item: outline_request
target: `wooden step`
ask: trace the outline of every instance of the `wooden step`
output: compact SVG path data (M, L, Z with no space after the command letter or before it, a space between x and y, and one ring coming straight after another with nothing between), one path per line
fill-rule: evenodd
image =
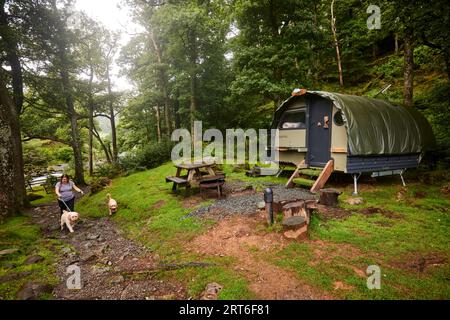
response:
M299 173L304 175L309 176L319 177L320 173L321 175L322 170L308 169L303 169L299 170Z
M333 160L329 160L312 187L311 187L310 191L314 193L318 192L319 190L323 188L334 170L334 162Z
M305 159L298 164L296 169L284 187L289 188L293 187L294 183L293 181L294 179L299 177L299 171L306 168Z
M316 181L303 178L296 178L292 180L294 184L303 186L312 187Z

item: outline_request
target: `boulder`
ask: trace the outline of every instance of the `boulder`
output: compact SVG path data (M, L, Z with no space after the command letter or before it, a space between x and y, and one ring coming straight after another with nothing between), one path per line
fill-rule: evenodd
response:
M346 203L350 205L359 205L363 203L364 203L364 199L360 197L355 197L357 198L349 198L345 200Z
M19 249L13 248L9 249L1 250L0 252L0 256L7 255L15 253L19 251Z
M217 283L211 283L207 285L204 291L201 296L200 300L217 300L218 295L219 293L223 288L223 286Z
M17 294L17 298L20 300L32 300L39 299L43 294L47 294L52 293L53 289L51 285L33 282L27 282Z
M35 264L44 260L44 257L43 257L39 255L33 255L35 256L31 256L26 259L23 264L26 265L28 265Z

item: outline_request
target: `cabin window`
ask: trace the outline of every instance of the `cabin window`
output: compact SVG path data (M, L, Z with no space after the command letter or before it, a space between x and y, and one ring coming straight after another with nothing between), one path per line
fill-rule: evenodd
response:
M334 115L333 120L335 124L335 125L340 126L344 125L344 120L343 116L342 111L337 111Z
M281 119L279 129L305 129L306 127L306 114L305 109L298 109L296 110L289 110L285 112Z

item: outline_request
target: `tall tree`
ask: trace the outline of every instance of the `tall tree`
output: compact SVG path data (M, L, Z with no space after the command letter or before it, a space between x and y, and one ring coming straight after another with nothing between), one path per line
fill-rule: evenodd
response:
M20 181L16 181L21 178L17 176L17 172L23 169L17 161L17 146L15 141L15 137L19 130L16 117L13 113L15 106L9 94L3 79L0 78L0 219L4 218L8 215L12 215L18 213L24 204L24 197L22 189L25 189L24 184L20 185ZM23 180L23 173L21 177Z
M10 108L9 112L4 110L4 119L9 119L9 123L13 141L13 148L9 150L9 156L14 158L14 162L13 167L14 171L10 173L13 177L15 182L13 186L15 199L14 200L17 204L17 208L20 208L26 204L26 200L25 181L23 167L23 155L21 137L21 133L19 117L22 111L24 98L23 88L24 86L23 81L22 66L19 58L18 41L20 31L11 26L12 19L6 11L6 7L12 5L4 0L0 0L0 36L2 39L1 51L5 56L5 60L8 64L10 68L10 75L12 90L12 99L9 99L9 94L3 80L1 84L2 108ZM18 6L25 5L20 0L16 5ZM5 72L3 68L0 76Z

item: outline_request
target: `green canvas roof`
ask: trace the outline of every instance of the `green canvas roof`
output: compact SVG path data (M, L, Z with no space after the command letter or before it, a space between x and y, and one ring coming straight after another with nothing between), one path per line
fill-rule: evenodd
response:
M413 108L392 105L388 102L383 100L351 95L321 91L308 91L304 96L308 97L319 96L333 101L336 107L342 111L344 118L347 131L349 152L352 155L395 155L415 153L419 153L433 148L435 144L434 136L430 125L423 115ZM274 121L275 126L278 122L281 115L298 96L292 96L283 103L276 111Z

